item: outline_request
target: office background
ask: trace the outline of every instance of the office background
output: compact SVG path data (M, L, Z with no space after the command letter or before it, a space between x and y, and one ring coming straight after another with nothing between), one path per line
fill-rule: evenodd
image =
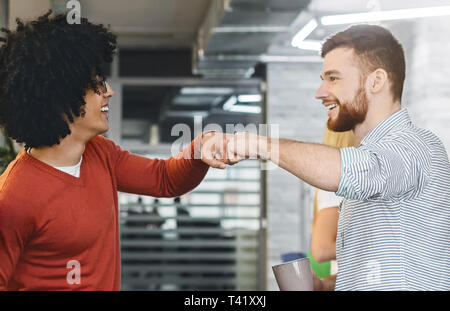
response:
M186 124L193 133L209 124L218 124L225 132L227 124L241 124L244 130L255 124L279 125L279 137L311 142L321 142L327 115L326 109L313 96L319 85L322 60L318 55L321 41L330 35L349 26L349 19L330 25L324 17L345 14L450 6L450 1L438 0L340 0L128 0L80 0L81 16L95 22L107 25L118 35L119 49L113 63L107 68L108 80L115 92L110 111L110 130L106 135L125 149L151 157L169 158L173 142L178 138L170 134L176 124ZM270 267L281 262L281 254L289 252L306 253L310 247L314 189L280 168L261 170L261 163L249 160L224 171L211 169L203 183L192 192L178 199L158 199L120 193L122 245L122 290L183 290L187 289L234 290L278 290ZM450 86L448 79L450 72L450 9L443 7L426 17L408 10L395 19L371 21L390 29L403 45L406 57L407 71L402 103L418 126L429 129L439 136L450 152L450 110L449 106ZM66 0L0 0L0 26L13 28L15 18L32 19L52 9L56 12L66 12ZM275 128L257 127L259 133L277 134Z

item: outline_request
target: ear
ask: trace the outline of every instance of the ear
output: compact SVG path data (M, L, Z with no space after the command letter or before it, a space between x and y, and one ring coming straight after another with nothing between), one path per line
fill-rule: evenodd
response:
M367 78L367 86L370 93L379 93L387 85L388 77L387 73L384 69L380 68L378 68L370 74Z

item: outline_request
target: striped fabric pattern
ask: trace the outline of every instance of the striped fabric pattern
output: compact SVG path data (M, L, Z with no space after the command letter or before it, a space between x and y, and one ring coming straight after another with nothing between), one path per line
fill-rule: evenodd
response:
M336 247L339 270L335 290L450 290L450 166L448 156L442 143L434 134L426 130L415 127L409 117L407 110L403 108L383 121L365 137L359 146L340 149L342 175L337 195L344 197L340 210Z

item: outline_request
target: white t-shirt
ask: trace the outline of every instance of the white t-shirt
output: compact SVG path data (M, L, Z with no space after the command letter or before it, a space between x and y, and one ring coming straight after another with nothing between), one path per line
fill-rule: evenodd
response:
M60 167L52 166L55 168L66 173L78 178L80 177L80 171L82 160L83 159L81 155L80 161L77 164L73 166L68 166ZM27 151L28 154L30 154L31 147Z
M336 207L334 206L339 206L343 199L343 197L341 197L337 196L334 192L330 192L319 189L318 188L317 201L317 211L319 211L325 208Z
M319 189L318 188L317 199L317 211L319 211L323 209L328 208L339 206L343 199L343 197L337 196L334 192L330 192ZM336 260L332 260L330 261L331 265L331 274L337 274L338 270L337 262Z

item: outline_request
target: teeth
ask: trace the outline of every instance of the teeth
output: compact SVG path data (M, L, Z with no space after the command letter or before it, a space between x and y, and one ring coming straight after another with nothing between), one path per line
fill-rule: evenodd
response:
M103 107L101 109L102 112L108 112L109 111L109 107L107 106Z
M329 111L330 110L334 108L337 107L337 104L332 104L326 107Z

